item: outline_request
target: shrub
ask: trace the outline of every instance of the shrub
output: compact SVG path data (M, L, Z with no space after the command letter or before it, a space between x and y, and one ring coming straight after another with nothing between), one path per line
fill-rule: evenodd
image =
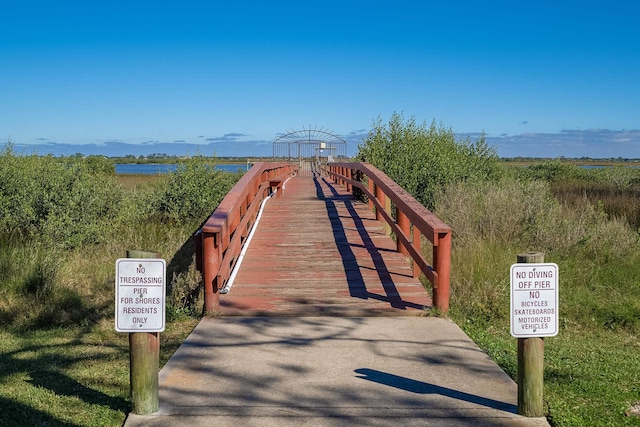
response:
M640 183L640 169L624 166L615 166L613 167L606 167L594 170L594 176L599 182L607 184L617 190L623 190L631 188L631 187Z
M435 194L438 188L447 183L472 180L484 180L494 176L500 172L497 155L486 143L483 136L474 142L457 139L452 130L432 122L430 126L417 124L413 117L405 122L402 115L394 113L386 126L380 119L373 124L373 128L359 147L358 159L372 164L380 169L428 208L433 208Z
M169 304L170 319L186 314L195 314L201 281L193 265L193 247L187 244L193 231L217 206L240 176L215 170L215 162L201 156L179 166L176 172L160 177L158 183L125 191L116 181L111 161L101 157L80 157L56 158L52 156L16 155L9 143L0 153L0 324L15 328L33 328L88 323L113 314L113 263L130 249L158 251L171 260Z
M91 170L93 163L82 160L58 159L51 156L42 157L35 155L21 156L15 155L9 144L0 155L0 232L17 234L26 238L35 238L40 241L67 248L79 247L85 244L102 242L111 222L118 216L118 208L123 196L120 187L116 185L113 177L107 173Z
M167 174L157 185L148 206L151 211L147 214L161 221L191 221L195 219L203 220L207 218L237 181L241 175L224 172L214 168L216 163L202 156L198 156L180 165L175 172Z
M546 181L551 182L565 181L579 179L590 179L589 171L585 169L569 163L563 162L559 160L545 160L545 161L531 165L521 169L526 178Z

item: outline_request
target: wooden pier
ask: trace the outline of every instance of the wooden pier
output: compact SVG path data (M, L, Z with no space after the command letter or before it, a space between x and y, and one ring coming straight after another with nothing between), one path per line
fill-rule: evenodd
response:
M431 306L431 298L423 285L415 278L408 257L397 252L395 241L385 233L383 225L365 203L356 200L342 187L319 175L310 177L298 176L289 179L276 196L268 200L228 293L220 296L220 314L225 315L345 316L420 315L424 309Z

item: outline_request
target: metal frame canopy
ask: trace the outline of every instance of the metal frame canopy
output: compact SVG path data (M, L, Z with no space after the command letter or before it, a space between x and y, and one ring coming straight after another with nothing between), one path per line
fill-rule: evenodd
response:
M280 136L273 141L273 158L285 158L289 160L294 160L302 161L303 159L321 161L332 161L337 158L346 158L346 141L338 136L324 129L313 128L309 127L298 131L291 131Z

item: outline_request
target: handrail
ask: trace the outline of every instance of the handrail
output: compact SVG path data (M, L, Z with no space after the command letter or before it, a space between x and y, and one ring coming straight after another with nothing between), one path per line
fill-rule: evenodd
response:
M195 234L196 254L196 265L203 278L204 284L204 313L215 313L219 308L220 300L219 291L228 279L241 251L243 242L247 237L256 219L261 202L274 191L280 189L285 179L295 174L298 168L295 164L284 162L258 162L253 165L227 194L204 224Z
M355 186L367 196L370 208L375 207L377 219L386 221L388 225L387 232L392 232L396 235L398 251L410 256L413 260L414 277L418 277L422 271L432 285L434 307L445 314L449 307L450 282L451 228L380 170L368 163L354 162L352 163L328 163L325 167L325 171L335 182L346 186L350 192ZM421 249L421 235L425 236L432 243L432 265L425 258ZM392 217L392 203L395 207L396 219ZM367 185L362 183L363 176L367 178Z

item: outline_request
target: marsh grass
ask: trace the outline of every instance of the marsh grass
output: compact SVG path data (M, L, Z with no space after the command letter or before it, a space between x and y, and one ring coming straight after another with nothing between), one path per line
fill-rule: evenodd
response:
M624 415L635 402L640 401L640 339L640 248L637 229L629 219L636 211L631 188L620 190L615 182L590 181L597 191L588 192L584 184L565 183L556 174L552 181L522 179L475 183L470 182L448 185L438 199L435 212L453 228L451 316L513 379L517 377L517 340L509 335L509 269L519 253L533 250L546 252L545 261L558 263L560 275L560 331L558 336L545 339L545 382L544 397L547 417L552 426L639 426L640 418ZM625 205L625 211L617 216L610 213L611 206Z
M551 186L551 190L557 198L578 209L587 202L599 206L611 219L621 219L625 221L634 229L640 229L640 185L634 181L626 183L617 184L609 182L592 182L571 180L563 182L556 183Z
M151 185L158 183L161 179L160 175L142 174L133 174L129 175L116 175L116 182L128 191L138 190Z

